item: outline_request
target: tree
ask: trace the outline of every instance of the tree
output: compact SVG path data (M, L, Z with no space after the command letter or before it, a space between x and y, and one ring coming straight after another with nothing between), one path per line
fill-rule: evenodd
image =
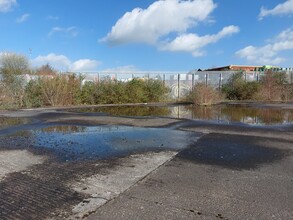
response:
M18 76L22 75L27 74L30 72L29 63L28 59L23 55L18 54L14 53L3 53L0 57L0 73L2 74L3 80L6 83L13 83L13 82L17 77Z
M36 74L36 75L41 76L56 76L57 74L57 73L50 64L45 64L47 65L43 65L37 69Z
M27 58L25 56L13 53L3 53L0 57L0 71L1 77L2 83L1 81L2 90L6 93L1 95L7 98L8 103L7 104L11 107L19 107L23 105L23 102L25 90L25 82L23 79L22 75L30 72L29 69L29 62Z

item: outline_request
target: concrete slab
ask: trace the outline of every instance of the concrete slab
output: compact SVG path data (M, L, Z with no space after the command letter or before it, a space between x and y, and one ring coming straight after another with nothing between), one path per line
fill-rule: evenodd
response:
M121 159L119 165L113 168L108 170L107 174L97 174L81 180L77 182L69 184L69 187L80 193L87 194L88 198L73 208L73 211L79 218L87 215L96 210L105 203L110 200L116 197L123 192L140 180L153 171L162 165L167 161L171 160L176 154L176 152L170 152L148 153L141 155L131 155L130 157Z
M10 173L15 172L23 171L34 165L43 163L44 162L46 158L42 156L38 156L31 153L26 150L14 150L10 151L1 151L0 156L0 182L6 175Z

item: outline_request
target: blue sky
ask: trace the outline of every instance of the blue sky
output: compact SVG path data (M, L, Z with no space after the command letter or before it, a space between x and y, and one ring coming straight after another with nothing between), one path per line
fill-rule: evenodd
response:
M187 71L199 68L207 68L232 64L253 65L263 65L268 64L286 67L293 67L293 0L158 0L125 0L121 1L113 0L0 0L0 53L13 52L26 55L31 61L32 66L36 67L48 63L60 71L138 70L143 71Z

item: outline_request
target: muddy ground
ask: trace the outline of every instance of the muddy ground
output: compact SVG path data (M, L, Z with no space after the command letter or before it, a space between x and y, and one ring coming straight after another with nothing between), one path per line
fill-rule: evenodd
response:
M234 124L221 124L205 121L184 120L164 117L113 117L102 114L73 112L42 109L0 112L3 121L0 132L0 219L78 219L82 218L97 219L289 219L293 217L293 188L293 129L293 125L275 126L253 126Z

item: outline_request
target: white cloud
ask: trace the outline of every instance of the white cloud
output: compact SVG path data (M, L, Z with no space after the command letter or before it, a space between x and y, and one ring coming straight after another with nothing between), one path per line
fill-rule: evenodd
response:
M92 71L96 70L96 69L100 64L100 62L95 60L85 59L80 59L71 64L70 71L77 72L81 72Z
M39 56L32 60L32 62L33 66L38 67L48 64L52 66L55 69L59 71L69 71L78 72L95 71L98 66L100 62L96 60L85 59L81 59L76 61L71 61L70 59L63 55L57 55L53 53L51 53L45 56Z
M157 41L171 33L182 33L193 27L198 23L209 19L209 14L216 8L216 4L211 0L159 0L150 5L147 9L136 8L129 12L128 12L121 18L117 22L112 28L111 32L107 36L101 40L106 42L111 45L135 42L139 42L151 44L156 44Z
M57 55L53 53L51 53L46 56L39 56L32 60L32 64L35 66L41 66L46 64L50 64L53 68L62 71L66 71L68 70L70 65L71 65L71 62L66 56L62 55Z
M243 58L250 62L252 62L256 64L272 64L276 65L281 63L285 61L286 59L280 56L279 53L286 50L293 50L293 29L289 28L281 32L276 38L271 41L273 42L261 47L249 46L248 46L236 52L236 56Z
M239 27L231 25L231 26L224 27L221 31L216 34L212 35L209 35L199 36L196 34L189 33L187 34L182 34L174 39L173 41L169 42L163 44L160 49L163 50L170 51L174 51L189 52L193 54L196 57L204 55L204 52L200 50L207 45L213 43L215 43L224 37L234 34L239 32Z
M272 9L267 9L263 7L262 7L259 15L259 19L262 20L265 16L274 15L280 15L293 14L293 0L288 0L283 3L279 4Z
M64 35L72 37L76 37L78 34L77 28L75 26L71 26L71 27L64 28L58 27L53 27L51 31L49 32L48 36L50 37L55 34L58 33L64 34Z
M22 23L26 21L27 21L30 16L30 14L26 13L27 14L23 14L21 17L17 18L16 22L18 23Z
M15 0L0 0L0 12L4 12L3 13L13 10L11 9L17 5L17 1Z

